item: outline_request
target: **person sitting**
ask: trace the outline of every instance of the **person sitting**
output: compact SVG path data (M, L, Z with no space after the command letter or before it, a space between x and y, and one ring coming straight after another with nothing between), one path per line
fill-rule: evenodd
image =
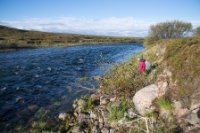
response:
M145 60L142 54L139 58L138 71L142 73L146 71L146 67Z

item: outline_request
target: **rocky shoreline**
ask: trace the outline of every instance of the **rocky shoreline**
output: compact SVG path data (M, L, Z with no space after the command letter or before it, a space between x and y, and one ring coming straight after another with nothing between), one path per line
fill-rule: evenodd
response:
M169 87L166 75L171 73L169 71L164 74L160 76L158 82L141 89L133 97L133 99L127 99L124 97L119 98L115 96L106 94L100 88L93 94L84 96L78 100L75 100L73 104L73 111L70 113L60 113L58 118L66 124L60 130L64 132L77 133L110 133L133 132L144 132L148 133L153 132L157 132L157 125L161 124L159 119L170 120L172 121L177 120L174 124L175 124L171 130L170 128L170 132L198 132L200 128L199 127L200 120L198 116L200 111L200 104L195 104L189 109L183 108L180 101L173 101L172 105L173 110L163 109L158 109L154 103L155 99L158 99L164 95L165 95Z

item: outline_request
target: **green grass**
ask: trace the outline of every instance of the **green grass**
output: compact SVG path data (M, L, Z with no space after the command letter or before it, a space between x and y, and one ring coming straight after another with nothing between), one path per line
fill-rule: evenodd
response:
M176 85L173 90L171 94L174 100L175 99L181 99L185 101L188 101L187 103L189 103L189 101L188 97L189 97L193 94L200 89L200 80L199 76L200 72L200 63L199 59L200 55L200 37L188 37L190 38L174 39L168 40L168 43L166 47L166 51L164 56L165 60L166 63L169 69L172 73L172 78L175 83L176 80Z
M80 105L82 111L83 110L85 112L86 112L93 108L95 103L93 102L95 102L94 99L93 99L88 95L86 95L81 98L84 102Z
M124 117L124 114L128 107L128 103L124 97L122 98L121 98L119 102L121 103L117 104L111 102L107 105L107 109L109 113L108 116L108 121L111 122L118 120Z
M157 98L156 103L159 107L159 108L167 110L172 110L173 109L172 102L168 99L164 97L158 99Z

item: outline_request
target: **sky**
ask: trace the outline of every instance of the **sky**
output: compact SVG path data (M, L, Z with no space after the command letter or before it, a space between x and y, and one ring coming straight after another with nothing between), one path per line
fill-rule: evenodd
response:
M200 0L0 0L0 25L4 25L18 28L23 29L44 31L55 32L74 33L83 34L106 35L117 36L135 36L142 37L147 35L148 31L150 25L166 21L178 20L192 23L194 28L200 25Z

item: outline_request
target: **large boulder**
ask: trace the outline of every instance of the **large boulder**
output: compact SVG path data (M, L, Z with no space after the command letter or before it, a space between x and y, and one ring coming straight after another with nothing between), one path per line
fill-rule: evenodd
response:
M151 105L152 107L152 102L157 98L158 94L158 90L159 90L157 85L153 84L150 85L143 88L137 92L136 93L133 98L133 102L137 111L142 115L146 114L145 113L150 111L151 109L152 111Z

